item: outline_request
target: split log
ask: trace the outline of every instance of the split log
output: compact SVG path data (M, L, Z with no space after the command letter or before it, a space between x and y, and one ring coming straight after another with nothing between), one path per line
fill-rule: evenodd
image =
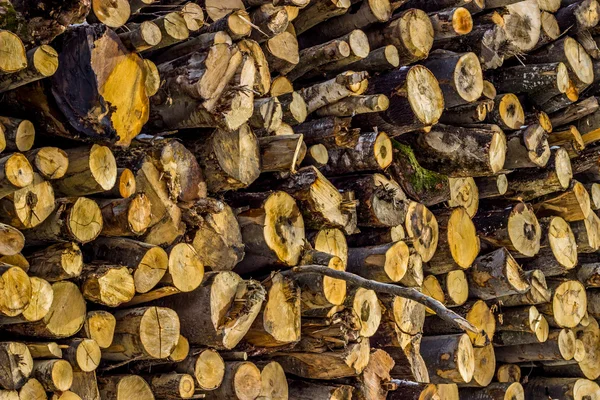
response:
M31 378L19 389L18 396L15 400L19 399L28 400L40 400L47 399L47 396L45 390L41 384L36 378Z
M573 180L567 190L561 193L554 195L550 195L545 198L540 199L534 206L535 214L541 217L545 216L554 215L562 217L567 222L585 220L592 212L589 194L584 185L577 181Z
M200 351L199 355L191 355L181 362L177 364L176 370L181 373L189 374L195 377L199 390L213 390L219 387L223 380L225 372L225 364L221 356L217 351L210 349Z
M50 180L62 178L67 171L69 162L68 155L65 151L56 147L42 147L40 148L31 150L25 154L31 164L34 168L36 172L40 174L45 179Z
M179 337L180 323L176 312L170 309L161 307L141 307L115 312L116 323L114 337L111 345L102 351L102 358L111 361L125 361L133 358L140 359L165 358L171 354L175 347Z
M501 248L476 259L471 268L467 272L469 278L469 293L483 300L489 300L503 296L524 293L529 289L529 284L523 278L523 273L520 267L508 251L504 248Z
M427 273L439 275L457 269L466 269L470 267L480 250L479 240L477 236L475 227L466 211L462 206L436 213L436 218L438 223L439 235L437 250L429 261L425 269Z
M97 310L99 311L91 311L87 313L83 327L78 333L78 336L83 338L92 340L102 349L108 348L112 342L114 334L114 330L116 325L116 321L113 315L106 311Z
M440 87L444 95L444 103L446 108L454 107L475 101L481 97L483 90L483 77L480 63L475 53L457 53L441 50L436 50L424 61L423 65L433 73L440 83Z
M299 58L298 45L296 36L288 32L284 32L268 40L261 45L271 70L282 73L290 70L299 63Z
M540 218L540 224L543 231L540 251L534 259L525 263L525 270L539 269L544 272L546 277L561 275L565 274L576 266L578 262L577 245L573 232L568 223L559 217Z
M106 376L98 377L98 386L101 399L112 400L118 400L130 398L135 398L141 400L150 400L155 398L149 385L142 377L135 375L113 375L111 376Z
M67 281L56 282L52 285L53 295L52 303L46 315L40 321L20 324L8 325L4 327L6 331L21 335L53 339L70 337L79 331L84 324L86 305L81 293L75 284Z
M351 344L341 351L328 351L321 353L275 353L272 358L279 363L286 372L303 378L314 379L331 379L356 376L362 372L367 366L369 359L370 346L368 339L364 339L359 342Z
M0 200L0 208L3 212L0 220L6 222L15 227L22 229L32 228L43 222L53 211L55 207L55 200L52 185L38 174L34 173L33 180L31 184L21 189L17 190L8 196Z
M535 168L544 167L547 163L551 154L547 138L547 133L541 125L536 123L528 126L524 129L510 134L506 136L507 148L504 166L505 169L526 168Z
M442 114L444 107L444 100L443 93L435 76L426 68L422 66L414 66L412 67L402 67L382 74L370 79L367 94L385 94L390 100L389 108L385 112L363 114L354 118L357 125L370 130L375 126L393 136L413 131L436 124ZM399 92L403 95L393 94ZM418 89L427 87L423 90Z
M92 139L127 147L132 139L140 132L149 115L149 102L145 90L144 70L142 59L126 50L115 33L104 25L80 26L63 35L59 52L59 68L52 78L52 90L58 106L72 126L80 133ZM131 77L125 85L115 78L118 74L113 71L126 71ZM82 91L91 93L89 97L84 101L78 97ZM102 118L92 117L98 110L102 110ZM98 53L107 63L97 63ZM81 73L81 65L86 65L85 73ZM111 104L110 113L106 105ZM94 89L90 92L90 83Z
M421 354L425 360L432 383L467 383L471 381L474 373L475 364L473 348L467 334L458 334L456 335L450 335L430 337L424 337L422 341Z
M181 321L181 333L194 345L204 345L224 349L230 349L239 343L250 327L259 313L266 294L264 289L255 280L243 281L237 274L228 271L207 273L200 287L191 292L161 299L156 303L174 309ZM193 304L210 304L210 308L202 307L207 313L198 313L198 307L189 306ZM227 319L227 328L223 325Z
M263 42L285 31L288 25L288 16L286 8L282 6L278 6L268 3L261 5L250 12L250 19L253 25L253 29L250 35L250 37L258 42Z
M136 293L146 293L156 286L163 277L167 270L169 261L168 255L162 248L144 243L125 238L99 238L91 243L89 246L90 253L94 259L98 259L121 264L133 269L133 276Z
M497 247L505 247L513 253L521 257L531 257L538 253L540 247L541 231L538 221L534 213L531 205L524 203L518 203L513 206L503 209L491 210L486 213L478 214L473 218L473 222L481 239Z
M7 390L13 390L21 388L25 384L32 373L34 365L30 352L25 344L17 342L2 342L0 345L0 358L5 367L0 375L0 387Z
M302 161L306 152L306 145L304 144L302 135L278 135L259 138L260 149L261 153L261 172L288 172L295 173L297 168Z
M574 235L578 253L593 253L600 248L600 219L596 214L592 212L582 221L575 221L569 222Z
M56 208L42 223L33 228L26 231L28 243L35 244L33 243L60 241L73 241L81 243L85 243L93 240L100 234L103 225L101 211L97 204L92 200L82 197L75 198L62 198L56 200Z

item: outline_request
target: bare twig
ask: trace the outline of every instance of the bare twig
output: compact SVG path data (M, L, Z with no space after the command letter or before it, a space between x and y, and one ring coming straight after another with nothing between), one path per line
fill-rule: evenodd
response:
M294 274L315 273L346 281L361 287L380 293L385 293L413 300L430 308L442 319L457 326L463 330L479 334L479 330L472 324L464 318L444 306L441 302L414 289L392 284L383 283L367 279L348 272L335 270L325 266L315 265L305 265L292 268L291 272ZM287 271L281 272L286 273Z

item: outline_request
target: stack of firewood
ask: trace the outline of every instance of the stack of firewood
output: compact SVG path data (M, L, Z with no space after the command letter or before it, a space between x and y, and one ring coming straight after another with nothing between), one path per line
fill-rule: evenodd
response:
M600 0L135 0L0 0L0 400L292 399L301 400L497 400L600 400L600 264L600 96Z

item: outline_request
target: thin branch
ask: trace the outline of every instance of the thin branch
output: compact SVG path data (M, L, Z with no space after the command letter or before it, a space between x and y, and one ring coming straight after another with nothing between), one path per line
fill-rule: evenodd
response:
M414 289L392 284L383 283L367 279L348 272L335 270L325 266L315 265L305 265L292 268L291 273L297 274L315 273L346 281L366 289L372 290L378 293L385 293L413 300L430 308L442 319L457 326L464 331L468 331L479 334L479 330L472 324L464 318L444 306L441 302ZM281 272L286 273L286 271Z

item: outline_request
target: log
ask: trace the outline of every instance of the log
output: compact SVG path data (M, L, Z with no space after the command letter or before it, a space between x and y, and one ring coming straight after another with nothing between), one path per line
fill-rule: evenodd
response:
M219 387L223 380L225 372L225 364L221 356L217 351L210 349L200 351L199 355L191 355L177 365L176 370L181 373L185 373L194 376L199 389L204 390L213 390Z
M271 38L261 45L269 65L272 70L282 73L294 68L299 62L299 58L298 45L296 36L288 32L284 32Z
M500 383L507 383L520 382L521 378L521 368L516 364L502 364L497 367L496 379Z
M488 177L479 177L475 179L475 183L477 187L479 194L479 198L482 199L494 198L497 197L502 196L507 192L508 188L508 180L506 174L499 174L499 175Z
M442 114L444 107L444 100L443 93L435 76L426 68L422 66L415 66L411 67L403 67L384 73L370 80L368 94L385 94L390 100L389 108L384 112L375 114L371 113L360 115L354 118L357 125L369 130L376 126L381 130L385 131L391 136L396 136L436 124ZM418 89L419 85L428 88L422 91ZM401 95L396 95L400 89ZM377 46L372 44L373 48Z
M82 272L81 276L77 279L80 284L81 291L85 299L92 302L110 307L116 307L131 300L135 294L135 289L134 280L128 269L124 266L101 263L95 263L91 264L86 264Z
M121 41L130 51L141 52L152 48L160 43L162 39L162 34L158 25L151 21L145 21L138 25L140 26L134 26L130 31L118 34Z
M93 340L101 349L107 348L112 344L116 323L116 319L112 314L106 311L97 310L99 311L89 311L86 315L84 324L82 330L78 333L81 337Z
M73 371L71 366L67 361L59 359L53 359L51 360L38 360L34 361L32 374L42 385L46 391L58 391L60 392L69 390L72 384L73 376Z
M467 272L469 278L469 293L483 300L489 300L503 296L524 293L529 290L529 285L527 281L523 279L523 272L515 260L505 248L501 248L476 259L472 266Z
M430 337L424 337L422 341L421 353L426 363L432 383L467 383L471 381L474 373L475 363L473 349L469 337L465 334L459 334L455 335L450 335Z
M5 117L0 117L0 130L4 136L3 140L5 143L5 149L14 151L23 152L30 150L33 145L35 137L35 128L31 121L24 119Z
M114 400L119 400L129 398L135 398L141 400L150 400L154 398L151 388L148 384L142 377L135 375L114 375L108 376L98 377L98 386L101 399Z
M17 334L39 338L57 339L70 337L79 331L84 324L86 309L85 301L81 293L75 284L67 281L56 282L52 285L53 295L53 301L46 315L40 321L25 323L8 325L3 328L7 331Z
M169 373L167 374L155 375L149 378L148 382L154 395L168 398L171 397L178 396L183 399L190 398L194 395L195 384L192 376L187 374Z
M485 388L468 388L460 389L460 396L466 400L506 400L510 399L517 400L524 400L525 396L523 386L518 382L514 382L510 383L492 383Z
M94 201L84 197L78 197L74 198L62 198L56 200L56 208L42 223L33 228L26 231L27 235L27 239L31 244L35 243L59 241L72 241L82 243L90 242L96 238L100 233L102 229L102 217L100 209Z
M467 301L469 294L469 287L466 274L461 270L454 270L442 275L435 276L439 285L444 294L444 302L447 307L454 307L463 305Z
M306 149L304 144L302 135L278 135L259 138L261 163L261 172L288 172L295 173L296 169L303 160Z
M551 330L546 341L542 343L534 343L523 345L500 347L496 349L496 357L501 362L515 362L538 361L568 360L572 359L575 353L575 335L571 330L565 329Z
M537 269L542 270L547 277L561 275L566 273L575 267L578 262L577 245L573 232L568 223L559 217L550 217L540 219L543 233L540 252L533 260L527 262L523 267L527 270Z
M589 194L584 185L577 181L573 180L567 190L561 193L549 195L545 198L540 199L534 205L534 209L537 215L541 217L545 216L554 215L562 217L567 222L584 220L592 213Z
M64 350L64 359L68 361L74 369L74 371L89 372L94 372L100 363L101 355L101 350L97 343L92 339L72 339L67 343L62 345L66 347Z
M392 391L388 394L388 398L392 400L404 399L411 400L417 399L422 400L431 400L439 397L437 385L428 383L420 383L403 380L394 383L398 386L396 390Z
M515 130L520 128L525 122L525 118L523 108L517 96L511 93L497 95L494 101L495 105L493 110L487 114L487 119L490 123L497 124L501 129L510 130Z
M5 92L32 82L52 76L58 68L58 54L53 47L46 45L42 45L31 49L26 53L27 61L27 68L21 70L15 73L6 75L0 77L0 92Z
M582 221L575 221L569 222L574 235L577 248L579 253L593 253L600 248L600 238L599 234L600 230L600 220L595 213L591 213Z
M136 292L141 293L146 293L156 286L166 273L168 268L168 264L170 260L167 254L162 248L126 238L106 238L102 237L92 242L86 249L89 249L90 253L94 259L98 259L113 263L118 263L126 266L132 269L135 288Z
M406 334L413 336L422 332L424 320L425 320L425 306L414 301L397 296L380 295L380 299L385 308L384 316L384 320L392 321L397 325L397 329Z
M456 7L429 13L428 14L431 20L435 35L433 41L453 38L470 33L473 28L473 20L470 11L463 7Z
M412 245L421 256L423 262L428 262L433 256L436 250L439 236L438 224L434 215L431 211L421 204L416 202L410 202L407 208L405 222L407 238L408 237L413 239Z
M39 174L34 173L32 184L17 190L8 196L0 200L0 208L4 212L0 219L15 227L22 229L33 228L41 223L53 212L55 205L54 191L51 184L43 179Z
M0 320L0 324L9 324L25 322L35 322L44 318L49 312L53 299L53 293L51 285L45 280L35 277L29 279L30 283L31 293L28 303L23 309L23 299L18 298L19 293L17 291L26 289L26 280L22 279L19 281L16 275L12 277L5 273L1 276L6 280L11 278L15 281L13 290L6 290L8 294L18 297L12 300L3 299L2 313L9 316L3 316ZM8 313L6 309L8 307L14 307ZM19 315L13 316L17 312L21 312Z
M31 354L31 357L35 359L53 359L62 358L63 356L62 348L55 342L35 343L30 342L26 344Z
M357 172L378 170L382 170L389 166L392 161L392 145L388 135L384 132L369 132L360 135L356 144L350 148L344 148L328 149L329 159L327 165L321 169L324 175L339 175L352 172Z
M15 390L21 388L27 381L33 371L34 363L30 353L26 345L18 342L2 342L0 345L0 358L5 367L0 375L0 387L7 390Z
M433 73L440 83L440 87L444 95L444 103L446 108L451 108L475 101L481 97L483 90L483 77L480 63L475 53L457 53L441 50L433 51L423 64Z
M149 198L144 193L139 193L131 197L109 200L99 200L97 203L101 210L103 225L101 234L108 237L127 236L138 236L144 234L149 226L151 221L151 206Z
M285 372L304 378L313 379L331 379L355 376L359 375L366 367L368 363L370 355L370 347L368 339L364 339L359 342L351 344L341 351L328 351L321 353L304 353L300 352L288 353L284 353L280 352L273 355L273 359L279 363L283 368Z
M102 358L111 361L125 361L133 358L142 359L165 358L171 354L177 344L180 329L179 320L176 312L170 309L162 307L140 307L115 312L116 323L114 337L111 345L102 351Z
M578 325L584 316L587 309L587 295L584 287L579 281L571 280L565 280L563 281L551 281L549 286L552 291L552 303L545 304L538 307L541 312L552 318L553 322L560 327L573 328Z
M59 400L76 400L83 399L98 400L100 399L100 395L97 382L96 373L95 371L91 372L73 371L73 382L69 391L61 393Z
M328 0L320 0L311 4L303 10L293 22L296 33L300 35L316 25L333 17L345 14L348 10L351 4L351 1L338 0L334 1Z
M45 390L41 384L36 378L31 378L19 389L18 396L15 400L19 399L30 400L42 400L48 397L47 396Z
M436 218L438 223L439 235L437 250L425 268L425 272L438 275L449 272L456 269L466 269L470 267L479 252L480 246L475 227L466 211L462 206L436 213Z
M333 400L350 400L354 389L354 387L347 385L340 385L319 383L296 380L289 381L289 394L290 398L300 400L310 400L314 399Z
M282 6L278 6L267 3L268 4L263 4L250 12L250 19L255 29L253 29L250 35L251 38L259 42L263 42L285 31L288 25L288 17L287 10Z
M65 151L56 147L42 147L40 148L31 150L25 153L26 156L37 173L41 175L44 179L49 180L58 179L63 177L67 171L69 162L68 155Z
M562 110L558 111L550 116L551 122L553 126L561 126L566 125L583 118L597 111L600 105L596 97L592 96L571 105Z
M539 270L524 272L525 279L529 282L530 288L528 291L523 294L504 296L497 301L501 301L503 305L510 307L512 306L531 305L541 304L549 302L552 296L551 292L548 288L543 272Z
M257 366L251 362L246 361L244 362L225 362L225 372L222 384L215 390L207 394L216 398L223 398L245 400L249 400L257 398L261 391L261 373Z
M505 308L502 312L497 314L497 321L496 328L498 333L505 332L523 332L535 335L536 342L543 343L548 339L549 327L546 319L538 310L535 306L525 306L521 307ZM505 345L518 344L505 340L499 341L497 337L494 344ZM506 335L501 338L508 339L511 335ZM528 338L532 335L526 335ZM519 335L512 335L517 337Z
M539 124L535 123L520 131L507 135L507 148L504 166L505 169L525 168L535 168L544 167L549 160L551 153L547 138L547 134L543 127Z
M535 400L541 399L545 396L550 396L558 398L562 398L569 400L582 399L586 397L592 396L597 389L597 384L586 379L574 378L546 378L540 377L530 380L525 386L525 393L526 397Z
M531 257L538 253L540 247L541 231L538 221L533 212L533 207L525 203L518 203L513 206L502 209L492 210L484 214L478 214L473 218L473 222L481 239L497 247L505 247L516 255L523 257Z
M340 100L351 95L355 95L364 93L367 84L366 73L362 72L355 72L349 71L338 75L334 78L324 82L302 89L298 92L305 101L307 106L307 111L309 114L322 107Z

